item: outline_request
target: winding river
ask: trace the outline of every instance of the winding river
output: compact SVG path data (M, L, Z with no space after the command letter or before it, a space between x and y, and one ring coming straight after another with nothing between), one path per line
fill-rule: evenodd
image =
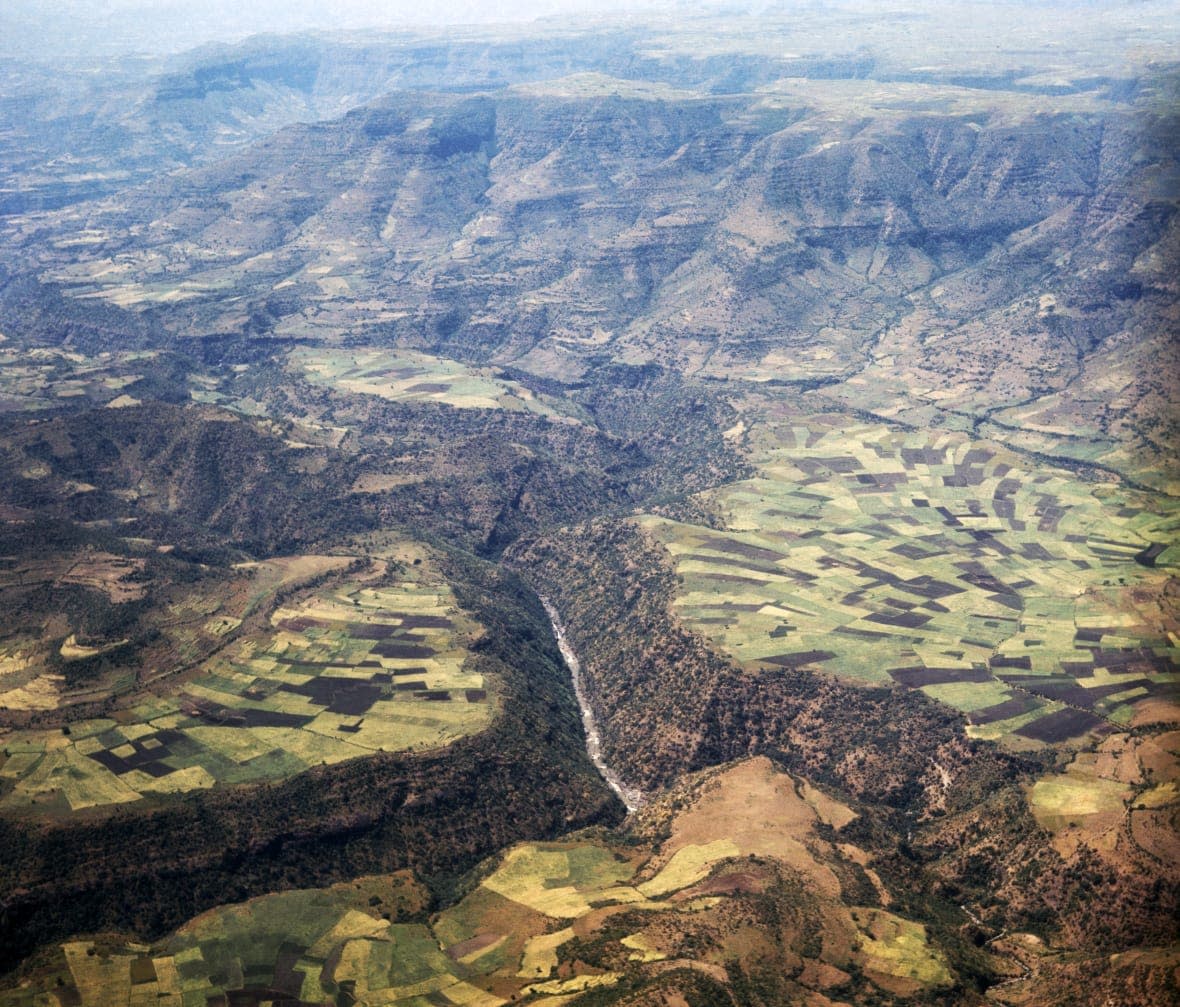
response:
M549 600L542 596L541 601L549 617L561 653L570 672L584 727L587 753L603 778L619 797L630 812L634 811L642 804L643 796L640 791L626 784L605 761L602 755L601 739L592 708L588 700L582 680L580 662L569 644L557 612Z

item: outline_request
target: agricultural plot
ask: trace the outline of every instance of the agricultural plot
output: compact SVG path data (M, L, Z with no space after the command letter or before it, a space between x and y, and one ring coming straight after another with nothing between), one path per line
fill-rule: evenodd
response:
M233 571L204 574L197 583L177 583L171 570L154 569L151 558L170 549L151 540L127 538L124 556L91 547L39 558L34 552L0 559L0 604L19 606L31 591L82 588L86 597L101 596L113 607L147 599L153 604L130 629L133 636L152 640L145 646L123 635L130 627L109 634L83 621L85 604L76 600L71 607L48 604L39 620L28 619L24 631L11 634L0 646L0 709L20 715L28 711L59 709L72 704L110 701L172 677L183 665L193 665L223 646L247 619L272 600L275 594L348 565L348 557L307 555L278 558L261 563L239 564ZM105 655L124 659L118 669L70 682L71 665Z
M105 302L122 308L133 308L145 305L166 305L212 297L231 289L240 281L249 264L203 268L186 277L161 278L161 273L169 266L167 257L156 250L133 256L79 258L55 270L55 279L72 287L72 295L83 301ZM233 256L236 252L230 248L229 255Z
M861 947L866 969L878 977L878 981L900 993L912 993L923 987L950 985L953 979L944 961L931 950L924 926L880 909L853 909L853 918L861 931ZM889 977L903 982L894 983L882 978Z
M18 348L6 346L0 337L0 412L37 410L56 407L67 401L80 401L90 405L105 405L115 408L139 404L138 400L124 390L143 379L142 367L159 356L158 351L105 352L92 356L53 347Z
M456 361L411 350L366 349L331 350L316 347L295 349L290 356L290 366L299 371L310 381L355 394L373 395L392 400L415 402L435 402L463 408L524 410L555 417L572 412L569 405L536 393L490 368L477 368Z
M1174 719L1180 679L1180 616L1166 591L1180 559L1180 511L1173 501L1071 479L1063 472L1030 472L1010 451L954 433L896 433L882 426L825 424L813 420L756 431L757 476L715 492L710 501L726 522L722 531L649 516L639 520L673 555L681 585L674 607L685 621L752 669L805 668L851 680L916 688L968 715L971 735L1028 747L1064 741L1115 725Z
M109 718L74 723L67 736L59 732L20 732L4 740L4 761L0 762L0 810L63 812L207 787L289 777L314 765L329 764L377 752L433 748L482 729L491 719L494 705L482 675L465 670L467 640L479 627L458 610L449 587L426 563L409 567L396 581L356 580L273 612L268 630L233 641L167 698L154 697Z
M710 936L693 967L721 970L730 945L747 939L744 914L730 900L762 887L763 857L783 859L820 889L806 927L820 928L824 969L859 964L880 988L909 992L937 988L953 980L944 958L921 925L878 908L849 909L838 902L840 888L828 864L844 856L814 831L837 803L773 768L768 759L754 759L712 774L689 809L673 819L659 855L642 843L617 848L586 840L521 844L507 851L478 887L427 922L401 922L423 909L428 893L409 876L369 877L325 889L282 892L205 912L157 945L116 945L82 941L68 943L23 989L0 994L0 1007L32 1007L42 989L55 989L62 1004L157 1003L196 1007L225 1001L250 1007L270 1002L385 1004L394 1007L494 1007L520 1000L556 1006L578 991L617 984L624 976L657 975L667 961L682 957L680 941L689 926ZM732 839L724 836L735 810L754 799L761 813ZM584 962L578 941L610 945L610 968ZM866 853L845 843L854 858L868 862Z
M1125 860L1129 848L1160 864L1180 864L1180 839L1175 826L1180 804L1180 732L1172 731L1156 735L1116 733L1107 738L1092 751L1077 753L1063 771L1047 773L1029 787L1029 806L1039 825L1053 834L1053 846L1064 857L1070 857L1082 845L1117 862Z
M121 556L90 549L80 551L76 554L43 558L29 558L22 562L9 562L0 567L0 591L7 589L26 589L39 586L75 586L87 588L105 595L114 604L139 600L145 596L147 587L142 576L145 565L144 559L132 556Z

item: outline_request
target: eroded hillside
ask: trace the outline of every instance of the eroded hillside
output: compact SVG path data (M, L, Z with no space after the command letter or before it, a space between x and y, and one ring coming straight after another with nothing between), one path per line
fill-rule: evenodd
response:
M0 963L13 1007L164 1003L715 1005L1170 1003L1175 997L1180 870L1177 459L1175 46L1159 3L1030 22L970 4L873 16L844 9L363 38L264 39L88 76L6 65L0 287ZM611 770L645 799L629 817L587 755L578 702L546 609L562 623Z

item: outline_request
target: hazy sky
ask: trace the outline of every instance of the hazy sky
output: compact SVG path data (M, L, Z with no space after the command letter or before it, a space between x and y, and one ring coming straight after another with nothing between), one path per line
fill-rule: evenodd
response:
M909 26L888 18L861 40L822 35L807 42L817 49L830 42L852 48L867 42L884 51L890 46L956 49L955 37L966 27L971 49L1003 45L1015 52L1023 47L1059 45L1075 63L1087 52L1107 53L1120 37L1135 47L1173 44L1180 21L1180 0L971 0L958 4L934 0L0 0L0 55L35 61L53 67L87 69L127 53L170 54L214 41L234 42L257 33L287 33L310 29L404 28L533 21L539 18L581 20L585 15L659 11L697 14L711 7L746 13L821 7L866 13L920 8L935 15L951 11L934 37L906 38Z
M601 12L674 7L676 0L191 0L189 0L1 0L0 5L0 52L37 59L53 52L105 55L134 51L174 52L213 40L233 41L258 32L280 33L310 29L400 28L413 26L520 21L578 12Z

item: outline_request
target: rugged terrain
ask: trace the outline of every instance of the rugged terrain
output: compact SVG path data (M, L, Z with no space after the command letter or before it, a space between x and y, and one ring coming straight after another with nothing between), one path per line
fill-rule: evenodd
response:
M3 1004L591 1004L1174 1003L1180 959L1180 644L1177 425L1177 48L1167 4L1063 11L1039 25L967 3L872 16L837 7L773 14L390 35L274 38L94 69L2 63L0 244L0 939ZM563 624L611 770L644 799L629 815L588 758L578 703L542 600Z

